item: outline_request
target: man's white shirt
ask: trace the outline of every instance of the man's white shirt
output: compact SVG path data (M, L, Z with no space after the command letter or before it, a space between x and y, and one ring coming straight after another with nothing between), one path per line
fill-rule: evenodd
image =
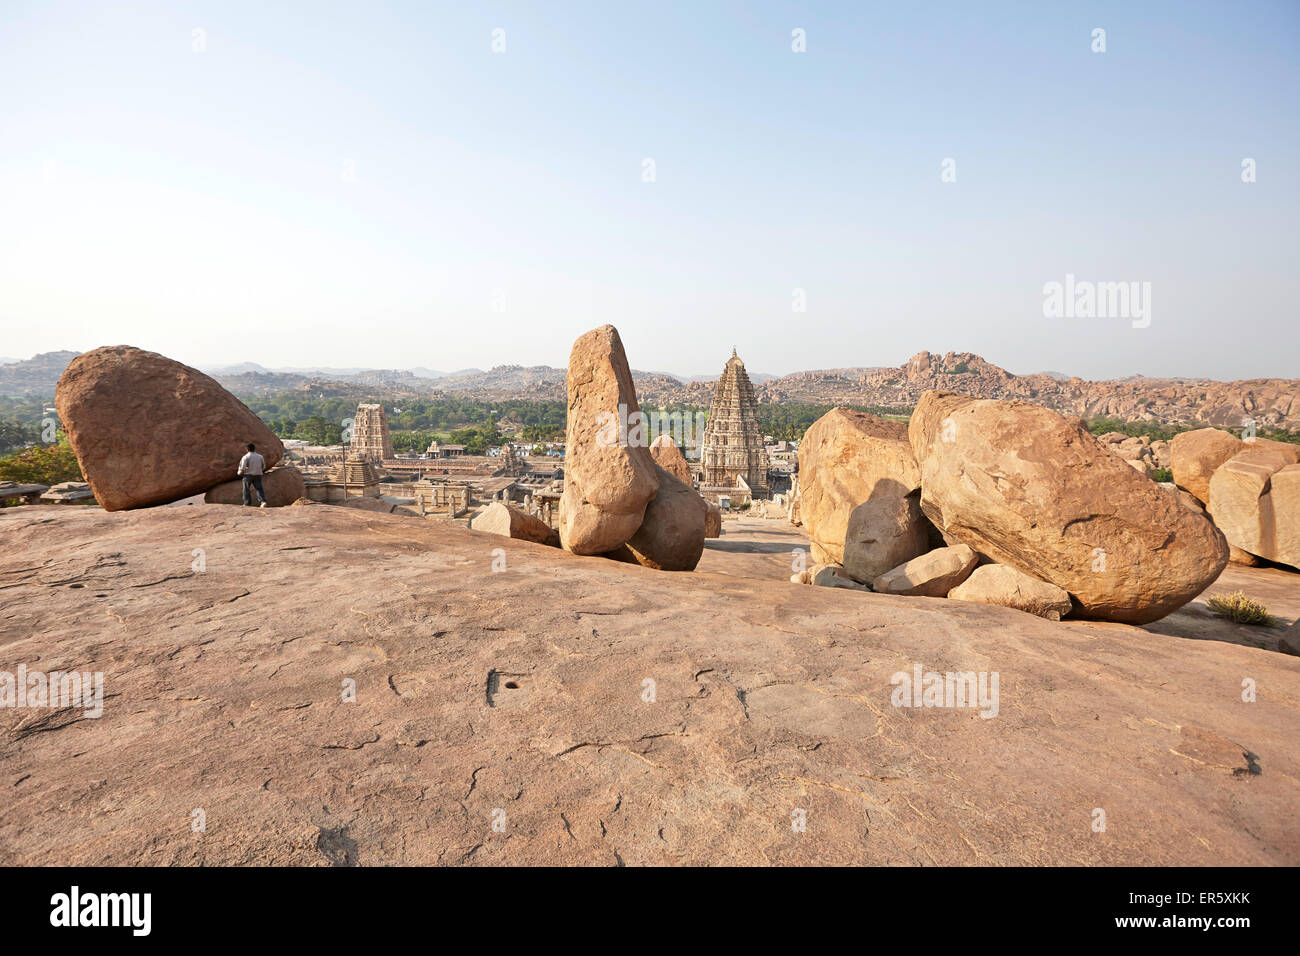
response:
M265 465L263 456L255 452L247 452L242 458L239 464L238 475L250 475L259 476L263 474Z

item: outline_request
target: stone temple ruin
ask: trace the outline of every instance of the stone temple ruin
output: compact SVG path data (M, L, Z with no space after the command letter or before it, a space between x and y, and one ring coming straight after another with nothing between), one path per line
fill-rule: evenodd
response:
M742 361L733 348L733 355L727 362L717 384L702 442L700 492L715 502L721 496L734 499L767 498L770 492L767 470L767 458L757 414L755 393Z
M305 480L307 496L312 500L327 503L342 501L354 497L379 497L381 493L380 475L371 462L353 451L343 460L333 465L326 476L308 475Z

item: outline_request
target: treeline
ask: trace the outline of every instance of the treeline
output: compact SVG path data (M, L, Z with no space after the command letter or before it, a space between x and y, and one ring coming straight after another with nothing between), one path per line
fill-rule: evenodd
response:
M381 401L396 445L399 433L414 433L402 447L412 447L422 439L424 448L436 436L452 436L465 430L472 432L464 442L452 437L450 443L471 445L490 436L485 430L490 422L508 418L523 425L522 439L532 441L545 441L564 436L566 403L555 401L508 400L490 402L457 398L436 400ZM292 393L275 396L239 396L279 437L300 439L320 444L340 443L344 420L355 417L357 401L343 398L314 398Z
M29 445L41 442L45 419L53 419L53 413L44 411L47 406L52 406L53 400L48 398L18 397L0 397L0 452L23 448Z
M1151 422L1126 422L1111 418L1100 417L1085 422L1086 427L1094 435L1116 432L1131 436L1146 436L1154 440L1169 440L1178 434L1207 427L1203 424L1178 424L1168 425ZM1256 437L1284 442L1300 444L1300 432L1294 432L1269 426L1257 426ZM1242 429L1221 428L1228 433L1243 438Z
M0 421L0 452L23 448L41 441L41 428L34 425L26 425L17 421Z
M876 406L834 404L817 405L786 404L759 404L758 417L763 434L772 436L776 440L796 441L801 439L809 426L832 409L838 407L844 407L878 416L905 420L910 417L912 408L892 408Z
M67 481L80 481L84 480L79 464L64 434L59 433L57 442L46 445L37 445L0 458L0 481L12 481L22 484L41 484L50 486Z

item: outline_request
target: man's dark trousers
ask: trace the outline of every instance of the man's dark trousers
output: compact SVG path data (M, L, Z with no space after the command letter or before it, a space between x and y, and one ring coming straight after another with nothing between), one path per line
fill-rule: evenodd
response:
M257 495L261 503L265 503L266 499L263 490L261 475L244 475L242 478L242 499L243 505L248 506L252 504L250 492L250 486L256 489Z

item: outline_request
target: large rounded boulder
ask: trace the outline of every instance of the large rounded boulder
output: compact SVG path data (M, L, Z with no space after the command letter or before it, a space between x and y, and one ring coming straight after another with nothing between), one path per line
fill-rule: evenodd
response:
M572 347L567 373L567 407L565 476L559 518L562 546L575 554L596 555L619 549L640 529L647 506L659 489L659 481L648 445L630 370L619 334L612 325L605 325L580 336Z
M254 442L270 468L285 454L282 443L250 409L208 375L159 354L128 346L108 346L78 355L66 368L57 385L55 400L59 418L96 499L105 510L114 511L160 504L201 493L235 477L246 444Z
M920 474L908 437L907 425L848 409L834 408L811 425L799 445L799 478L798 517L810 536L812 554L817 563L843 564L845 541L852 513L857 507L873 497L901 498L920 488Z
M690 486L662 468L658 468L659 489L646 508L642 525L627 542L627 547L640 564L659 570L672 571L689 571L695 568L703 552L705 538L708 506L705 500Z
M1096 440L1078 419L1070 420L1042 406L1024 402L984 400L943 392L924 393L909 425L909 438L921 468L922 509L949 539L959 540L989 558L1064 589L1072 596L1077 616L1134 623L1154 621L1188 602L1216 578L1228 561L1227 541L1210 520L1191 511Z

